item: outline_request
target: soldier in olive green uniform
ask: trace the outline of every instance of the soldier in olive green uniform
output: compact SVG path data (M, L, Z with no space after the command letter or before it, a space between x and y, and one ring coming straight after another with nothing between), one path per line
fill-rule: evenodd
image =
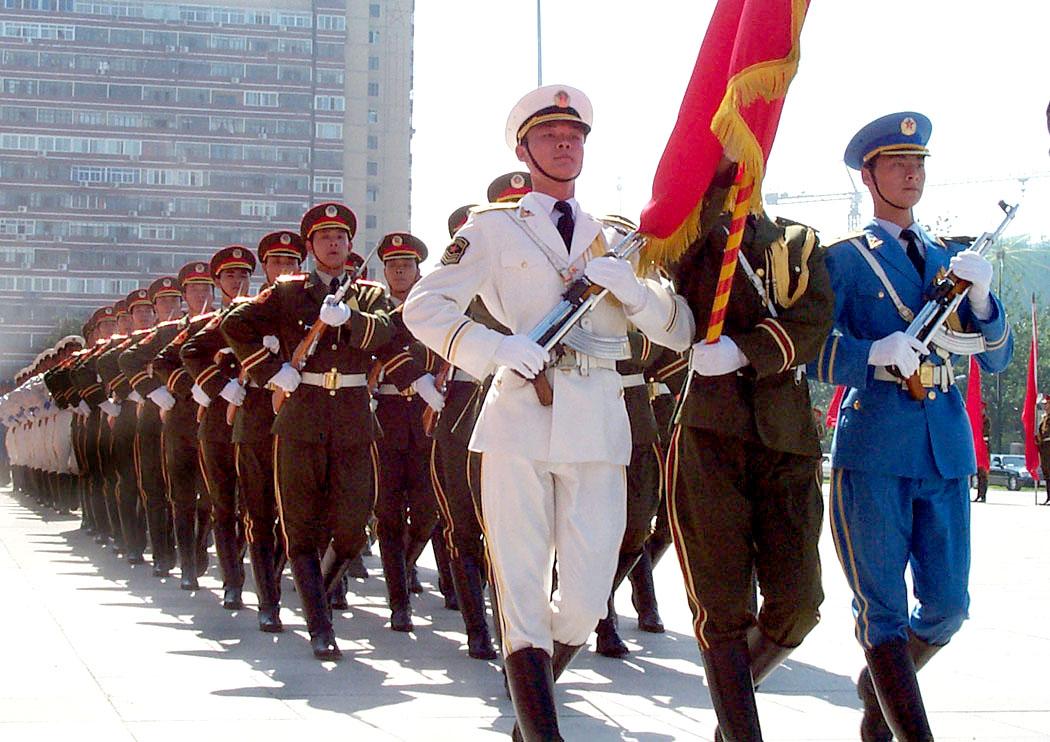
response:
M235 300L247 294L249 278L255 267L255 257L244 246L232 245L218 251L210 260L210 270L221 295L222 307L210 316L206 324L186 340L179 352L183 365L194 380L190 394L200 407L198 414L198 446L201 467L211 506L211 522L224 590L222 605L229 611L243 608L242 593L245 576L243 558L246 541L238 510L236 480L236 461L230 425L227 421L227 404L222 401L243 401L244 388L236 381L240 368L219 330L219 325L224 315L233 307Z
M361 552L366 542L365 527L373 506L377 481L375 440L377 432L366 385L373 354L385 361L405 347L407 336L391 316L393 308L382 285L357 281L339 302L333 294L341 282L357 219L343 204L326 203L311 208L303 217L300 231L317 266L309 275L284 276L254 300L237 305L223 320L220 328L250 377L261 386L272 384L287 393L273 426L276 491L289 560L306 617L314 655L322 660L340 657L328 607L328 593L341 579L350 560ZM318 320L325 325L315 349L299 372L288 360L310 328ZM322 566L319 554L332 541L332 557ZM405 387L418 377L417 373L398 384ZM268 335L277 338L277 345L266 342ZM411 364L390 374L397 377Z
M677 266L676 284L693 312L700 341L692 346L690 364L692 373L668 455L668 497L670 514L708 684L721 735L726 739L761 739L753 688L794 649L817 623L823 595L817 546L824 506L816 476L821 455L802 366L816 357L831 327L834 300L822 252L812 229L759 214L748 218L722 336L715 344L703 343L727 237L728 215L716 218L726 193L716 186L706 196L699 237L688 249ZM750 607L752 572L760 584L764 602L756 618ZM749 265L762 287L762 297L746 276ZM719 183L731 182L733 168L724 168Z

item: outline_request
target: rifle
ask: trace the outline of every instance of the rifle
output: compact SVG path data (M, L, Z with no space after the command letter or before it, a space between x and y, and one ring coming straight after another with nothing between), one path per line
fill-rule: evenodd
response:
M448 361L444 361L438 373L435 378L435 386L443 398L447 393L447 382L453 367ZM431 437L440 413L435 411L428 404L422 415L422 421L425 434L427 437Z
M290 360L290 365L297 371L301 371L316 350L321 336L328 326L318 318L296 347ZM347 271L344 279L333 295L337 302L342 301L348 291L357 279L361 271L378 250L379 243L361 264L351 271ZM276 414L289 394L280 388L273 391L272 406Z
M600 286L581 276L568 286L561 299L527 335L549 353L563 339L573 348L574 329L584 314L598 304L609 293L608 289ZM605 256L627 259L636 253L644 246L646 239L635 230L623 237ZM553 401L553 392L543 371L531 380L542 406L550 406ZM597 339L592 337L585 339L581 337L580 341L593 342Z
M969 333L954 331L947 326L948 317L955 312L973 284L949 272L935 283L928 293L928 301L907 327L906 333L922 343L928 356L932 351L931 346L935 346L955 354L972 355L982 352L985 348L984 336L979 333ZM985 232L969 248L981 255L994 244L1015 216L1019 205L1010 206L1003 199L998 204L1006 215L993 233ZM917 401L925 399L925 391L917 371L905 380L910 396ZM896 368L891 368L892 372L903 378Z

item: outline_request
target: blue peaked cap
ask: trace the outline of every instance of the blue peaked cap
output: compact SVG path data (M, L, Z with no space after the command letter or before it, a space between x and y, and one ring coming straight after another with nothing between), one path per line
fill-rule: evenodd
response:
M891 114L878 118L865 126L855 134L846 148L844 155L845 164L852 169L860 170L872 157L882 154L891 155L902 155L909 154L930 155L926 146L932 131L932 125L929 119L921 113L905 111Z

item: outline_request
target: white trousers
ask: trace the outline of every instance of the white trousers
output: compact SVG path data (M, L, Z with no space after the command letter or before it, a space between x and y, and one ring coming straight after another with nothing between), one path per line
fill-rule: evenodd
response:
M504 656L531 646L552 653L554 641L575 646L586 643L598 620L604 617L626 522L626 493L625 466L600 462L562 464L537 461L502 452L485 452L481 464L481 496L483 524L489 558L498 593ZM552 601L552 570L556 553L559 588Z

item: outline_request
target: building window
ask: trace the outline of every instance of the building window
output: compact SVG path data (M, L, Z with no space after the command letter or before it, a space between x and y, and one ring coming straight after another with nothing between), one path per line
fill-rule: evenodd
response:
M365 223L366 229L373 229L377 228L377 216L370 214L365 216Z
M345 96L321 95L316 95L314 104L315 110L328 111L345 111Z
M314 193L341 194L343 191L343 178L331 176L315 176L314 181Z
M379 82L369 82L367 88L367 93L369 97L379 97Z
M380 64L380 60L378 56L370 56L368 59L368 69L371 71L375 71L379 70Z
M261 107L274 108L278 107L279 102L279 98L278 94L274 92L252 91L244 91L244 105L247 107Z
M366 189L366 201L373 203L378 201L378 186L368 186Z
M377 3L371 3L369 6L369 14L371 18L380 18L380 5Z
M368 123L373 124L378 123L378 111L375 109L369 109L367 113L367 119Z
M378 176L378 163L373 161L366 162L366 174L369 176Z
M241 203L241 216L264 217L274 217L277 213L277 203L272 201L250 200L243 200Z
M0 234L9 235L33 235L36 231L36 224L35 220L18 219L8 218L0 218Z
M377 135L367 135L367 150L378 150L379 144L379 139Z
M343 71L339 69L323 68L317 69L317 80L319 84L343 86L344 82L344 75Z
M368 44L375 44L379 43L379 32L375 30L369 30L368 35Z
M346 28L346 21L345 16L336 15L321 14L317 16L317 26L318 30L329 31L344 31Z
M341 139L343 134L343 127L341 123L319 123L316 124L316 137L320 139Z
M174 240L174 226L166 225L139 224L139 239L144 240L159 240L170 241Z

